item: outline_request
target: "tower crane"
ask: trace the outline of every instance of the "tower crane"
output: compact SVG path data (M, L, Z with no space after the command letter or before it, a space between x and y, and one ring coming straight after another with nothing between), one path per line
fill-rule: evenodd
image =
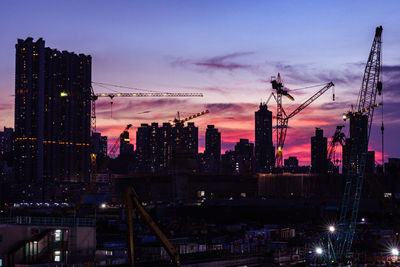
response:
M198 97L203 97L203 93L180 93L158 92L150 90L144 90L149 92L141 92L121 93L117 92L99 93L95 93L92 86L91 88L91 128L92 132L96 132L96 107L95 102L101 97L106 97L110 98L111 108L111 113L112 111L113 99L116 97L123 97L144 98L142 97L151 98L175 98ZM92 82L92 84L100 85L102 87L106 86L109 87L113 86L114 87L124 88L131 89L142 90L144 89L139 89L130 87L101 83L96 82Z
M273 95L276 99L277 105L277 116L276 114L277 122L276 128L277 138L276 167L281 168L283 164L283 149L285 141L287 129L288 121L308 106L323 94L330 88L334 86L333 82L328 83L321 89L303 103L288 115L286 113L283 107L282 102L282 96L286 96L288 98L293 101L295 99L289 93L287 88L285 88L281 79L280 73L279 72L277 78L273 77L271 80L272 88L276 90L276 97Z
M343 131L342 133L342 129L346 126L342 125L339 125L341 126L337 126L334 134L332 137L330 144L329 142L328 151L328 156L327 160L328 162L328 166L330 166L330 171L333 172L335 168L335 162L337 165L336 154L336 149L338 144L340 144L343 148L345 140L345 135Z
M324 259L330 264L346 264L350 261L349 254L352 244L355 231L363 182L370 134L374 110L380 104L375 104L376 100L376 95L382 93L381 71L382 67L381 62L381 47L382 25L376 28L374 38L364 72L362 83L357 102L357 110L354 112L350 112L344 115L344 119L350 118L350 153L347 170L345 176L345 189L341 205L340 215L338 225L338 229L336 237L328 246L328 256Z
M185 122L193 119L204 115L209 113L209 110L205 110L205 111L200 112L189 116L184 118L185 119L180 119L180 114L178 110L176 118L172 121L171 120L170 125L175 126L179 125L183 125L184 123Z

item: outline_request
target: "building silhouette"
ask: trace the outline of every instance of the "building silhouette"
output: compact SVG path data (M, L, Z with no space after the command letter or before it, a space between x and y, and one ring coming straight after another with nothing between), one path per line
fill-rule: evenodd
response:
M290 157L284 160L284 168L286 172L290 172L294 173L298 171L299 165L298 166L298 161L297 157Z
M316 128L315 135L316 136L311 137L311 172L314 173L327 173L328 166L327 157L327 138L323 136L323 130L319 128Z
M0 182L6 181L8 182L12 180L13 172L13 162L14 140L14 133L13 128L8 128L4 127L4 131L0 131Z
M255 112L255 171L265 173L271 172L274 167L275 161L275 149L273 145L272 134L272 112L268 110L267 104L263 103L260 103L259 110Z
M136 156L137 160L136 167L136 171L140 173L167 173L171 170L173 158L178 150L180 154L184 153L188 157L194 160L197 160L198 147L198 128L192 123L190 123L186 126L179 124L173 126L169 123L163 123L162 127L159 127L158 123L152 123L151 125L147 124L141 124L136 133Z
M92 151L97 155L107 156L108 149L107 147L108 143L108 139L107 136L101 136L101 133L93 132L91 137L92 139Z
M208 125L206 130L205 139L205 149L204 153L205 169L204 171L207 173L219 173L221 160L221 134L218 130L218 129L213 126L215 125Z
M350 160L352 144L356 138L359 142L367 140L368 118L365 114L360 116L350 116L350 137L346 139L345 145L343 146L342 161L343 162L342 173L346 174ZM360 168L360 159L357 154L353 155L357 158L353 159L356 166L354 167Z
M15 177L17 182L85 182L89 180L90 158L90 144L91 94L90 90L91 84L91 57L83 54L77 54L45 47L45 41L41 38L34 42L32 37L25 40L19 39L16 45L15 101Z
M240 139L240 142L236 143L235 148L235 172L242 175L249 174L253 173L254 169L254 145L253 143L249 143L249 139Z
M120 155L130 155L134 153L134 145L130 143L129 133L126 129L120 136Z

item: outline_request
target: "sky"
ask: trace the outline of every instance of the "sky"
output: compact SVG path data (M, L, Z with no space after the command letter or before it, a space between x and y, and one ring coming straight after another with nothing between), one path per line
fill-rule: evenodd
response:
M174 1L87 1L83 0L55 1L22 1L1 0L0 5L0 127L14 127L14 105L15 45L18 38L32 37L36 40L42 36L48 47L92 55L92 81L163 92L197 92L205 94L203 98L134 98L119 98L114 100L112 117L108 98L97 100L97 129L109 138L111 145L127 123L132 123L131 140L135 145L136 128L142 123L165 122L174 119L177 111L183 116L209 109L210 113L194 120L199 129L199 150L204 151L204 135L207 124L213 124L221 131L223 151L232 149L241 137L254 142L254 113L258 108L260 101L266 101L272 91L269 80L279 72L287 88L296 89L317 85L321 86L292 91L295 101L284 99L284 107L287 112L291 111L331 80L335 85L335 101L332 101L332 90L328 91L289 122L283 158L296 155L302 165L310 165L310 139L317 127L323 128L325 137L331 138L337 125L343 125L342 114L356 104L365 65L377 25L383 25L383 115L385 127L385 157L400 157L400 147L397 142L397 136L400 129L400 112L397 106L400 102L400 13L400 1L268 1L192 1L188 0ZM380 128L382 121L381 109L376 109L369 148L376 151L376 161L380 163L382 150ZM105 88L93 85L96 93L113 91L132 92L136 90L109 87ZM268 106L275 116L276 106L271 99Z

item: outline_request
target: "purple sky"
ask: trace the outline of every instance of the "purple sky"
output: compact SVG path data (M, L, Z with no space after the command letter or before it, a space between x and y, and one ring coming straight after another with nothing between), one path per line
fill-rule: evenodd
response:
M322 127L329 138L333 134L336 125L342 124L341 114L354 104L360 87L364 66L372 42L375 26L383 25L383 49L385 104L385 152L387 157L400 157L400 149L397 138L400 127L400 112L398 108L400 92L400 3L395 1L289 1L71 1L20 1L2 0L0 4L0 25L1 29L0 56L0 107L1 113L0 126L13 127L14 62L15 52L14 46L18 38L44 38L48 47L93 55L93 80L145 89L174 92L203 92L206 96L201 99L116 99L113 118L110 117L108 100L98 101L98 128L112 139L130 122L137 126L141 123L161 122L173 119L177 110L185 114L196 113L207 108L212 112L194 121L199 127L200 146L204 148L204 132L207 124L214 124L222 131L223 149L231 149L240 138L254 139L254 114L261 99L266 99L271 91L268 80L279 71L289 88L298 88L333 81L336 85L336 102L331 101L332 95L331 90L289 123L285 156L298 156L302 164L308 164L310 160L310 137L314 132L315 127ZM381 151L379 127L381 110L377 110L369 148ZM297 104L286 103L289 112L319 88L294 92ZM93 87L97 93L106 90L100 87ZM275 112L275 104L270 107Z

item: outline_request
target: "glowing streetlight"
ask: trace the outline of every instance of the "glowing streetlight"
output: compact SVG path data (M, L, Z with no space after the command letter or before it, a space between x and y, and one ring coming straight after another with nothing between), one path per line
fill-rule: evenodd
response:
M330 225L328 229L330 233L334 233L336 230L334 226L332 224L331 227Z
M399 256L399 250L396 248L392 248L391 251L392 256Z
M315 252L319 255L320 255L324 252L323 251L321 247L317 247L315 250Z
M102 203L100 207L102 208L106 208L106 204L104 203Z

